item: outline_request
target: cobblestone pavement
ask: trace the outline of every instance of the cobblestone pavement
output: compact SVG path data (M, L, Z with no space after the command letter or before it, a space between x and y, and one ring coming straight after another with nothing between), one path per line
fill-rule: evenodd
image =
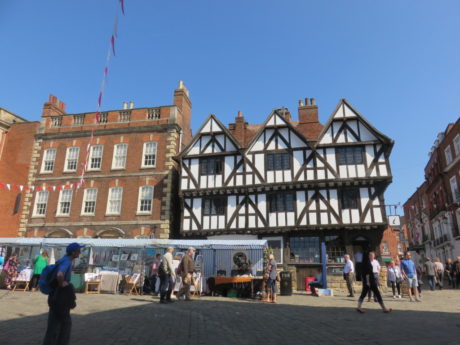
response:
M423 292L423 303L410 302L406 299L394 300L386 296L385 301L394 311L389 314L383 314L375 302L365 303L366 314L360 315L354 309L357 303L354 299L341 296L316 298L302 293L281 297L276 305L258 301L216 297L200 297L191 302L177 302L167 305L158 303L158 298L150 296L102 295L77 295L78 306L72 313L73 324L71 344L75 345L168 344L275 344L289 345L298 344L405 344L427 344L460 345L460 290ZM46 296L39 293L21 292L10 293L1 289L0 294L0 345L30 345L41 344L46 324L47 311Z

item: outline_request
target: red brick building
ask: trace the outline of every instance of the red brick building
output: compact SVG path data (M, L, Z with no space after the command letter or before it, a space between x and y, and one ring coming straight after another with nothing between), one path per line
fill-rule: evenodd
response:
M460 195L459 191L460 179L460 118L457 121L448 125L445 131L439 134L431 150L429 160L425 168L425 181L407 201L404 205L405 217L408 225L412 250L417 250L422 257L438 257L443 261L448 257L452 258L460 255L460 233L459 229L460 219Z
M389 216L389 223L390 223L383 233L382 240L380 246L380 251L383 262L388 262L404 254L404 253L408 248L407 226L403 222L403 217L395 216Z
M17 236L21 211L23 204L22 191L14 186L25 185L28 179L29 165L31 158L34 139L34 135L38 128L39 122L29 122L21 117L10 112L4 109L0 108L0 182L3 186L0 190L0 225L0 237L13 237Z
M191 137L190 121L191 103L186 87L181 82L175 91L173 105L145 108L134 108L133 102L123 104L123 109L100 112L97 119L95 113L66 114L65 104L53 96L44 104L41 125L35 137L35 143L28 184L38 187L25 193L25 199L18 236L37 237L78 237L123 238L144 237L167 238L175 236L174 232L178 225L176 190L177 169L173 157L177 155L181 147L189 142ZM87 169L83 186L77 188L83 164L87 161ZM92 129L95 134L86 157Z

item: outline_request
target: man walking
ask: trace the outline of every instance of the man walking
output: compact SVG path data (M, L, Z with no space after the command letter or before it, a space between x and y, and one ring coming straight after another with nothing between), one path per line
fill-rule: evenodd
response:
M49 308L47 331L42 345L65 345L69 344L71 331L71 324L70 309L74 309L76 305L75 301L76 299L73 285L70 283L71 279L72 265L73 260L79 257L80 251L84 246L77 243L70 243L66 249L66 255L55 263L55 267L51 281L55 288L48 296L48 302Z
M433 291L435 290L435 285L436 285L435 281L435 277L436 267L434 263L427 257L424 265L425 275L426 273L428 283L430 287L430 290Z
M460 256L458 256L456 262L453 263L453 278L454 288L460 288Z
M195 266L193 258L195 252L194 248L190 247L187 251L182 260L179 266L179 271L180 269L182 280L182 287L176 296L178 300L181 300L182 296L185 296L185 301L191 301L190 294L190 288L193 281L193 274L195 270Z
M439 258L435 258L435 262L434 262L436 270L436 275L437 285L441 291L443 289L444 271L444 266L441 262Z
M421 302L418 295L418 283L416 269L415 264L411 258L411 254L408 250L405 254L405 259L401 260L401 270L404 277L408 283L408 291L409 297L411 302L416 301ZM415 301L412 297L412 288L415 296Z
M354 297L353 283L354 279L354 265L350 258L350 255L346 254L344 255L345 263L343 270L344 279L345 279L349 293L350 294L346 297Z
M160 303L164 304L173 302L171 299L171 295L174 288L176 276L174 270L173 261L173 257L174 247L168 247L165 254L163 255L163 259L161 265L159 269L160 282Z
M375 284L376 284L377 288L380 286L379 281L379 275L381 268L379 263L375 258L375 254L374 252L370 252L369 254L369 258L372 266ZM372 301L371 300L372 292L371 288L368 293L368 302ZM376 297L374 293L373 300L374 298L374 302L378 302L377 295Z

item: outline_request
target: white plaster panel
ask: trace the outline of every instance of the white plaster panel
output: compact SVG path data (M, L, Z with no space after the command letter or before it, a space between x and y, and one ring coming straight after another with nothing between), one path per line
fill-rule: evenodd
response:
M190 215L190 213L188 209L186 208L184 208L184 217L189 217Z
M275 182L275 171L267 171L267 182L271 183Z
M234 168L234 156L225 156L224 163L224 175L225 181L228 177L232 172Z
M356 166L354 165L349 165L348 167L349 177L352 178L356 177Z
M196 198L198 199L193 199L193 206L192 208L193 212L197 219L201 219L202 205L202 199L200 198Z
M215 187L221 187L223 183L222 182L223 176L221 175L216 175L215 180Z
M287 225L290 226L294 226L295 224L295 213L293 212L287 212Z
M327 213L321 213L320 216L320 222L322 225L327 224L329 224L328 216Z
M361 141L376 141L378 140L375 135L370 132L365 125L363 125L360 121L360 129Z
M267 207L266 196L265 194L260 194L258 197L258 202L257 206L261 214L264 215L266 214Z
M349 224L350 222L349 210L347 209L342 211L342 222L345 224Z
M276 125L285 125L285 121L278 115L276 113L275 117L275 121Z
M360 218L359 215L359 210L357 209L352 209L351 211L352 223L359 223Z
M267 150L274 150L278 149L276 145L276 137L273 138L273 139L269 141L269 143L267 147Z
M205 150L202 152L207 154L209 153L213 153L214 152L213 149L213 145L208 145L210 146L207 146Z
M256 195L253 194L249 195L250 200L255 204L256 204L255 197L255 196Z
M267 125L276 125L275 117L273 114L270 119L267 121Z
M319 180L326 179L325 172L325 170L321 169L323 170L318 170L317 173L317 177Z
M277 145L278 143L277 149L288 149L289 147L279 136L277 139Z
M237 175L236 178L236 185L240 186L243 185L243 176L241 175ZM252 177L251 179L251 183L248 184L251 184L252 182ZM247 177L251 177L253 176L249 176Z
M275 173L275 182L282 182L283 171L281 170L276 170Z
M255 180L254 184L261 184L261 182L260 178L256 175L254 175L254 180Z
M210 218L212 217L208 216L204 216L203 219L203 229L208 230L206 229L210 229Z
M352 109L350 108L345 104L343 105L344 107L344 115L346 118L355 117L356 117L356 115Z
M371 215L372 209L369 209L364 219L364 222L367 223L371 223Z
M280 135L284 138L286 142L289 142L289 129L287 128L280 128L279 131Z
M320 168L324 167L324 164L320 159L316 158L317 167ZM319 151L318 155L319 155L323 158L324 158L321 151L320 153Z
M327 210L327 207L323 200L320 200L319 202L319 206L320 210Z
M199 154L200 152L200 143L199 138L190 149L188 152L188 154Z
M201 176L200 179L200 188L206 188L207 186L207 176L205 175L206 176Z
M284 177L284 182L291 182L292 180L291 170L285 170L283 171Z
M305 143L301 140L299 136L292 131L290 131L290 133L291 139L290 144L292 148L299 148L306 147Z
M341 178L346 178L348 177L347 166L345 165L339 165L339 174Z
M332 133L331 128L328 128L320 142L322 143L320 144L327 144L332 143Z
M241 228L248 226L246 224L246 218L243 216L239 216L238 219L238 223L239 221L238 226Z
M190 165L190 170L192 174L195 179L198 179L199 173L199 159L195 158L196 159L192 159Z
M307 180L314 180L314 172L312 170L308 170L307 173Z
M375 208L373 209L374 213L374 218L375 222L380 223L382 222L382 214L380 208Z
M207 122L203 127L201 131L201 133L207 133L211 132L211 127L212 119L209 119L211 120Z
M262 133L255 142L251 150L249 151L260 151L264 149L263 134L264 133Z
M336 165L336 162L335 149L333 148L327 148L326 151L326 161L333 167L337 166Z
M251 175L247 175L246 178L246 182L248 185L252 185L253 183L253 176ZM238 179L238 177L242 177L241 176L237 176L237 185L242 185L242 181L241 184Z
M387 170L386 165L379 165L380 176L387 176L388 174Z
M264 176L265 164L264 154L256 154L255 157L255 166L258 171L261 175L262 176Z
M218 228L221 229L225 229L226 226L225 221L225 217L224 215L220 215L219 217L218 215Z
M333 118L343 118L343 104L341 104L338 108L334 115L333 114Z
M182 177L181 180L181 184L180 188L181 190L185 190L188 189L188 178Z
M370 174L371 177L376 177L377 175L377 171L375 166L371 171Z
M309 224L312 225L317 225L317 220L316 213L310 213L309 216Z
M227 209L228 217L231 218L236 209L237 203L236 196L234 195L229 195L227 199Z
M360 164L358 165L357 166L357 173L358 177L365 177L365 168L364 164Z
M286 222L285 213L283 212L279 213L277 213L278 223L276 224L280 227L282 227L286 226Z
M330 190L329 191L329 195L330 197L329 202L332 208L338 213L339 213L338 201L337 190L333 189L332 189Z
M183 224L183 230L185 231L189 231L190 229L190 219L184 219Z

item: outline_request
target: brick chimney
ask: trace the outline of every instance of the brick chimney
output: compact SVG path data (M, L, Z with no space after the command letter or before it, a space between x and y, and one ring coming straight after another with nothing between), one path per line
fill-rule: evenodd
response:
M323 128L323 124L319 123L318 114L318 107L314 98L305 98L305 101L299 100L298 115L299 113L299 122L296 127L298 131L304 135L308 140L317 140Z
M182 128L183 132L183 142L185 146L192 138L192 134L190 126L191 116L192 103L189 97L189 91L182 80L179 83L178 88L174 92L174 97L173 104L177 106L180 110L181 116L180 116L182 120L180 124Z
M66 105L55 96L51 94L50 93L49 100L45 102L43 106L42 117L55 116L63 115L66 114L65 109Z
M247 122L245 122L244 116L243 116L241 111L238 111L237 116L235 119L235 123L234 124L230 124L229 128L231 129L232 133L239 143L243 146L245 145L246 136L246 132Z
M299 116L299 123L301 124L312 123L318 123L318 106L317 106L314 98L305 98L305 104L301 99L299 102L298 112Z

